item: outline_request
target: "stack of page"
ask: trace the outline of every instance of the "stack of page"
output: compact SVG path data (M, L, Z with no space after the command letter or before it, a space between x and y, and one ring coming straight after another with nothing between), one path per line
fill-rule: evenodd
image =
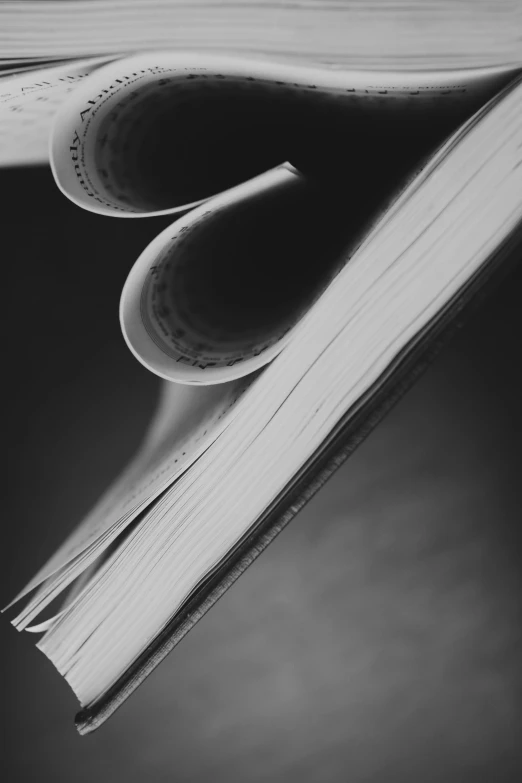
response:
M472 21L472 3L462 3L454 26L447 3L403 4L410 17L395 13L397 40L385 0L371 16L356 3L304 3L292 11L288 4L239 3L223 12L217 2L201 5L155 4L161 13L176 14L191 50L152 51L120 57L122 51L168 44L166 31L142 2L76 4L79 22L74 33L67 3L30 3L33 22L46 32L38 38L19 19L18 3L5 3L0 14L17 31L4 63L0 109L1 162L8 165L49 161L58 187L79 207L116 219L173 214L173 222L134 260L121 296L120 317L124 340L139 362L164 380L160 404L139 452L90 513L15 600L15 627L41 634L37 644L71 685L83 708L77 723L82 734L96 728L118 707L283 528L411 384L476 297L520 255L522 212L522 53L507 14L509 3L500 3L494 26L482 5ZM69 57L74 50L83 60L42 65L45 57ZM51 9L48 26L38 16L43 7ZM93 29L103 32L89 48ZM477 42L487 42L481 62Z

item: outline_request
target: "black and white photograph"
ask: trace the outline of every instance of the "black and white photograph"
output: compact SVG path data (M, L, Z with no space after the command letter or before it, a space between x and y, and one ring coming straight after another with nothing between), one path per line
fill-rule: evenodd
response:
M9 0L0 4L0 224L7 282L4 369L6 454L1 581L1 777L11 783L517 783L522 771L522 0Z

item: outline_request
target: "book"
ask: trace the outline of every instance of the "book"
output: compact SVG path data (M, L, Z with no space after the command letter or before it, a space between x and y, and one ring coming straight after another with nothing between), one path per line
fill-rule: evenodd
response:
M13 621L16 628L43 634L37 644L71 685L83 706L77 724L81 734L95 729L118 707L284 527L412 383L464 311L519 254L522 212L521 67L515 65L423 72L334 69L207 54L156 52L100 63L70 89L56 115L49 148L51 167L59 188L79 206L99 214L128 219L172 214L176 221L156 237L135 262L121 295L120 316L125 341L140 362L165 381L161 401L140 451L92 511L12 603L24 604Z

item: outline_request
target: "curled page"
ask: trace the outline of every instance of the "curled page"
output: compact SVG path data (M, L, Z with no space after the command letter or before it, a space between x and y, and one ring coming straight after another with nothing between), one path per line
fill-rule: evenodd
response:
M295 326L329 281L338 256L331 241L320 236L327 222L320 212L317 190L295 169L286 164L226 192L194 210L163 231L145 250L135 264L123 289L120 308L121 327L129 348L148 369L167 380L191 384L223 383L251 373L270 362L290 339ZM318 265L315 254L320 252L320 243L324 246L322 262Z
M56 117L50 145L51 165L57 184L68 197L81 206L97 213L121 217L172 214L183 211L282 163L339 148L343 131L353 113L380 117L400 111L413 119L451 115L448 132L495 92L510 77L505 68L430 73L411 73L339 71L183 52L159 52L122 59L100 69L74 91ZM323 132L328 127L335 137Z
M192 211L160 234L139 257L124 287L120 310L122 330L132 352L150 370L166 380L192 384L211 384L233 380L264 366L282 350L302 316L331 279L340 259L329 251L347 248L353 222L361 217L344 187L344 217L344 243L332 242L333 221L325 221L325 202L334 217L332 180L347 182L359 202L375 207L370 196L380 189L374 178L393 186L406 168L403 149L410 150L412 160L420 158L508 78L502 69L420 74L339 71L186 53L155 53L120 60L101 69L75 91L56 119L50 146L52 171L60 188L69 198L88 210L119 217L139 217ZM324 184L319 200L314 189L317 180ZM309 270L315 264L322 271L314 276Z

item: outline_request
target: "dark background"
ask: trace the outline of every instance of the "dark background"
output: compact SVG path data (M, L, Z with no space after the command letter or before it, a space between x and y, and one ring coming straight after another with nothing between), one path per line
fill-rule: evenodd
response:
M319 494L115 716L94 735L80 739L73 726L76 698L27 634L18 634L3 616L1 622L4 781L71 783L251 781L516 781L522 771L521 722L521 440L522 432L520 359L522 278L519 265L418 383ZM7 604L82 516L135 449L154 406L159 383L131 357L120 335L117 313L120 290L133 260L170 219L129 220L104 218L80 210L58 193L47 168L1 171L5 321L4 404L8 477L4 494L1 601Z

